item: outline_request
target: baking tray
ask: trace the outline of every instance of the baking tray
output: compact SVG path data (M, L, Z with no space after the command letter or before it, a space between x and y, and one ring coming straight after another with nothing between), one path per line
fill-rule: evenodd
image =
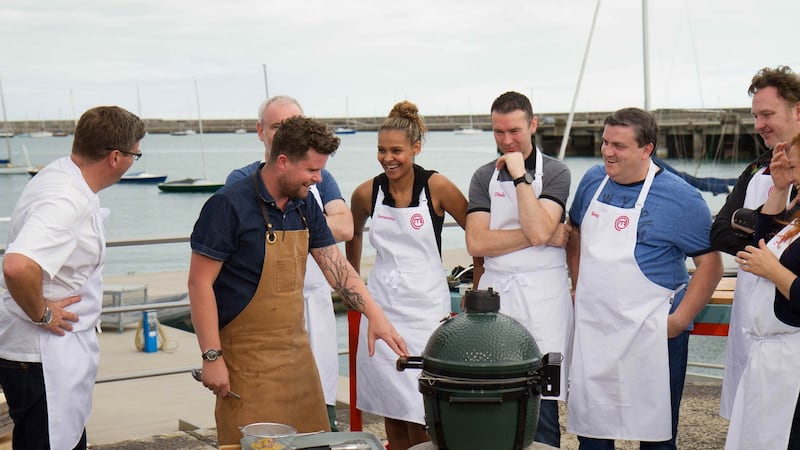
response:
M381 442L374 434L366 432L326 432L324 433L314 434L302 436L297 436L292 440L290 448L299 448L324 445L334 445L356 440L362 440L366 442L370 445L370 450L386 450Z

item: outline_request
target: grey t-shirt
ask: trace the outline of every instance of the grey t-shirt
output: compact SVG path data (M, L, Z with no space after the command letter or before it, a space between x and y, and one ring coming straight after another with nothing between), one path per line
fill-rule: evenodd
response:
M539 199L547 199L557 202L565 211L570 188L571 176L568 168L562 161L542 153L543 172L542 177L542 192ZM469 192L468 213L479 211L490 212L491 200L489 190L489 184L496 165L496 160L479 167L474 173L469 186ZM536 170L535 166L536 162L535 152L531 152L530 156L524 161L528 173L535 175ZM510 181L512 176L505 170L501 170L498 177L499 181ZM562 213L562 220L566 217Z

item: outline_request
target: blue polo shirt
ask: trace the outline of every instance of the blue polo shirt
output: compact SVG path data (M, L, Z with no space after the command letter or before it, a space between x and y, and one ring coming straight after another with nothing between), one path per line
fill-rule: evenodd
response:
M638 225L634 255L641 271L649 280L668 289L675 289L689 281L685 258L697 256L713 251L709 238L712 219L710 210L698 190L670 172L659 169L643 206ZM579 228L595 192L606 176L605 167L601 164L588 169L580 182L569 211L570 220ZM643 181L627 185L621 185L610 179L597 199L602 203L622 208L633 208L643 185ZM686 292L684 288L676 296L670 312L677 308Z
M246 307L256 290L260 279L264 257L266 226L258 201L264 203L274 232L283 230L291 231L304 229L301 213L306 220L309 232L309 249L326 247L336 244L328 227L323 214L315 200L288 200L284 211L278 209L273 198L266 189L260 177L257 178L258 193L253 184L253 175L239 180L220 189L205 203L195 224L190 241L191 247L194 252L223 262L223 266L213 286L217 302L220 328L224 327Z

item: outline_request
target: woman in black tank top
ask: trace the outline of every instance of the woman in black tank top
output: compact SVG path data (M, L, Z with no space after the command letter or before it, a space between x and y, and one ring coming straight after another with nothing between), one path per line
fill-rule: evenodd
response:
M368 217L372 217L379 191L383 193L382 204L394 208L419 207L420 195L424 190L440 257L441 253L441 233L445 212L451 215L463 229L466 219L467 200L457 187L448 179L435 171L424 169L414 163L414 158L422 150L422 139L426 129L423 119L419 116L417 106L405 100L395 105L379 130L377 159L384 172L366 181L356 188L352 195L351 206L354 222L354 238L346 244L347 259L359 272L363 241L363 230ZM393 450L406 449L419 443L430 440L423 424L385 417L385 425L390 446Z

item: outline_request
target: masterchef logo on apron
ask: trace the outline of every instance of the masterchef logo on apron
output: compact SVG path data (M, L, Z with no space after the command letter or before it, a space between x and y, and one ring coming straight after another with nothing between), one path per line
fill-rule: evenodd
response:
M620 215L615 221L615 228L618 232L619 231L623 230L628 227L630 221L629 217L625 215Z
M421 229L424 225L425 221L423 217L420 213L414 213L410 219L410 223L411 227L417 230Z

